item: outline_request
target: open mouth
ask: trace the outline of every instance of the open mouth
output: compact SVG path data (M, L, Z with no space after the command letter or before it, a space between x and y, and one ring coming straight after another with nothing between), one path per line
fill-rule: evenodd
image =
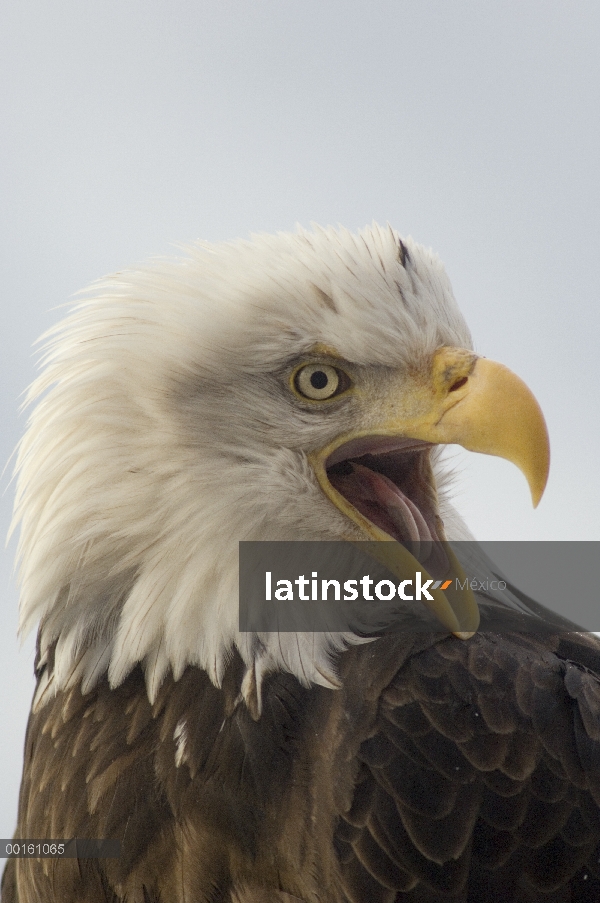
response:
M366 519L390 537L406 546L414 557L423 563L429 559L436 544L444 538L443 527L438 511L437 494L431 464L431 445L415 440L392 440L380 437L366 437L351 441L337 448L325 462L327 477L332 487Z
M355 542L370 542L369 554L407 583L421 571L432 577L429 594L419 597L446 628L462 639L472 636L479 623L479 608L457 557L446 538L438 509L437 489L431 466L432 447L457 444L470 451L499 456L515 463L528 479L534 505L540 501L547 480L549 464L549 444L544 417L532 393L518 377L499 363L476 357L470 350L442 346L433 354L430 373L407 380L400 407L396 401L397 384L382 388L377 404L383 416L372 434L347 433L323 448L310 452L308 458L324 496L359 530L342 538ZM377 423L374 407L369 409L369 423Z
M324 493L343 514L360 529L369 546L367 554L385 566L395 576L410 583L421 570L421 579L436 581L426 594L418 597L445 627L458 637L465 639L472 635L479 623L479 611L471 591L459 591L454 585L454 578L465 579L461 566L445 537L442 520L439 515L436 485L431 466L432 443L423 439L403 438L389 435L358 436L311 456L317 478ZM352 542L362 542L353 536Z

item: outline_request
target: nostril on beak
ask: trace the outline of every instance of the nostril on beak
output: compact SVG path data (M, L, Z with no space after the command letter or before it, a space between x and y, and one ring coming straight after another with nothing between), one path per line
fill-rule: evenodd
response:
M466 376L459 379L452 385L448 391L451 392L455 391L463 386L468 380L468 376L467 378Z

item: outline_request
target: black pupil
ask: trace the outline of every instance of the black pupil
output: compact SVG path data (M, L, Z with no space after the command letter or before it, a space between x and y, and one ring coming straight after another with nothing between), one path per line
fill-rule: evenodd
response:
M326 373L322 371L314 371L310 377L310 382L313 388L319 390L324 389L329 381L328 377Z

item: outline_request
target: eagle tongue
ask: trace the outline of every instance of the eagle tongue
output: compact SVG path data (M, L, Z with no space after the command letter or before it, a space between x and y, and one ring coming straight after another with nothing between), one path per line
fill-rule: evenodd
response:
M367 483L378 501L398 529L410 542L414 543L413 554L422 561L426 561L431 552L432 536L428 526L417 506L393 481L384 475L357 464L353 464L354 470L359 472L360 477Z
M418 508L395 483L386 476L354 462L350 462L352 467L352 473L347 475L331 475L330 479L333 485L360 511L374 523L399 541L413 544L412 553L422 561L427 559L431 551L433 538L430 529Z

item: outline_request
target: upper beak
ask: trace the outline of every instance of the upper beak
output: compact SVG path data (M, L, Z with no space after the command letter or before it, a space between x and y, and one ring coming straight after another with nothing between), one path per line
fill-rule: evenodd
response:
M522 380L502 364L483 359L464 349L443 347L435 353L429 373L414 375L401 399L387 398L378 404L382 415L378 423L365 430L340 436L321 450L309 456L322 489L335 505L361 528L366 538L394 542L397 549L385 553L385 563L395 573L403 577L408 569L423 568L404 547L372 523L333 488L327 476L327 461L336 449L347 442L365 435L413 439L432 444L457 444L469 450L501 457L513 462L524 474L528 481L534 506L539 503L547 481L549 466L549 441L544 417L534 396ZM446 595L440 590L435 591L436 601L431 606L440 620L455 634L462 637L471 636L479 624L479 613L473 594L469 592L458 597L451 588ZM448 548L447 553L453 575L464 576L453 553Z
M424 397L421 412L412 423L403 424L401 428L409 430L406 435L438 444L456 443L468 450L502 457L514 463L523 473L528 481L534 506L538 505L545 488L549 471L550 453L547 429L540 407L532 393L522 380L502 364L477 357L470 352L452 348L442 348L434 355L430 384L420 389L424 395L431 394L430 407Z

